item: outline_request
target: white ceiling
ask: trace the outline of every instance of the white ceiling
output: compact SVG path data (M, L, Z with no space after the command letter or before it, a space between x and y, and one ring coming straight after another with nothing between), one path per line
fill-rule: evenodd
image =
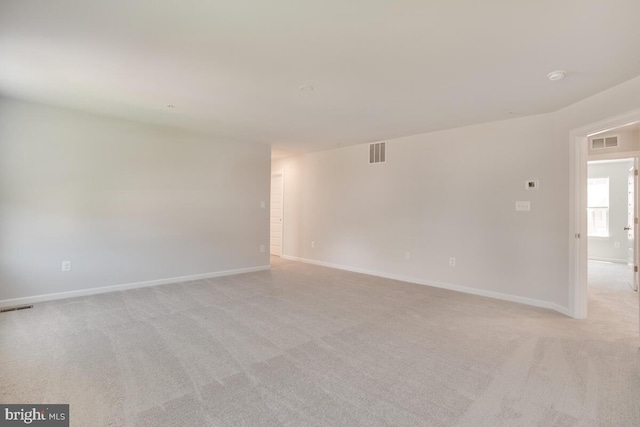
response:
M640 0L539 0L526 2L509 0L392 0L305 1L295 0L108 0L0 0L0 94L61 105L132 119L187 127L229 137L272 144L284 150L302 152L385 139L470 124L553 111L636 76L640 73ZM567 79L553 83L545 79L548 72L558 69L568 70ZM300 92L300 85L313 85L312 92Z

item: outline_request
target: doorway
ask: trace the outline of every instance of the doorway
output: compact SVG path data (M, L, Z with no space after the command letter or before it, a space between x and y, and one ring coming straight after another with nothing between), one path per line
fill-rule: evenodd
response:
M626 289L630 294L630 306L635 307L634 324L638 325L638 310L639 292L632 290L638 286L638 274L637 269L640 252L638 248L638 213L637 160L640 155L640 110L632 112L573 130L570 135L573 145L571 169L572 170L571 199L571 263L570 276L571 284L569 312L573 318L587 318L588 301L593 302L588 284L589 278L589 257L594 258L595 248L588 249L589 233L589 221L593 222L590 227L600 227L600 233L604 234L603 229L606 217L598 203L588 200L589 161L621 161L633 158L634 168L625 172L626 180L626 224L621 231L627 233L626 240L618 234L618 239L609 237L609 244L626 254L623 259L619 251L615 259L620 277L620 282L627 282ZM604 265L595 265L593 261L610 262L612 260L595 260L591 259L594 275L598 274L596 268ZM627 134L615 141L609 137ZM602 310L595 306L596 313L602 314ZM606 271L600 271L604 276L611 275ZM629 213L632 203L634 214ZM591 185L604 185L603 181ZM616 247L616 242L620 243L620 248ZM633 179L633 191L630 183ZM630 271L628 264L633 264Z
M588 161L587 170L587 224L588 256L588 280L589 292L597 297L612 298L634 298L632 291L637 291L638 283L636 268L636 229L635 218L637 217L636 204L637 185L636 180L637 158L629 158Z
M270 254L281 257L283 253L283 225L284 203L284 177L283 172L273 172L271 176L270 214Z

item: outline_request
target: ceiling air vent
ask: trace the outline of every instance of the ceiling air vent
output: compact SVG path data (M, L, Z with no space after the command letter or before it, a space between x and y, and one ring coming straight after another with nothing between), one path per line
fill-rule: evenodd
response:
M591 141L591 149L598 149L611 148L618 147L618 136L610 136L612 137L607 137L593 138Z
M370 144L369 155L369 164L380 163L384 163L386 160L386 142L380 142L378 143L374 143Z

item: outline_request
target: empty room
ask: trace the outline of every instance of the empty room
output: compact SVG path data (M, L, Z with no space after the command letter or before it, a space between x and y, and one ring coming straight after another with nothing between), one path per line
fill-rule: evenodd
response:
M0 426L640 426L639 184L640 124L640 1L634 0L499 1L302 1L0 0Z

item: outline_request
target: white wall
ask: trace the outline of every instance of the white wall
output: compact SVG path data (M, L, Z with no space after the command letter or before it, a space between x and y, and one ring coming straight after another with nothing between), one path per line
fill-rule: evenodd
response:
M284 255L422 283L429 283L551 307L563 312L570 312L570 281L574 240L571 157L573 147L570 133L573 129L640 108L640 77L554 113L388 140L388 163L384 165L367 165L367 144L278 160L273 163L273 170L285 170ZM531 200L532 211L527 213L514 212L515 200ZM525 191L526 179L539 179L542 187L536 191ZM457 257L457 267L448 267L448 257ZM405 251L412 251L412 261L404 261ZM316 249L311 249L310 240L316 241Z
M609 178L609 237L588 237L588 253L590 259L619 262L627 262L629 240L624 227L628 225L628 180L629 170L633 165L633 160L588 164L588 178ZM618 242L619 248L615 247Z
M260 208L260 201L269 201L270 147L216 139L179 130L118 120L52 107L0 98L0 301L106 286L264 266L269 264L268 254L259 252L260 244L268 245L269 210ZM62 260L71 260L73 271L66 273L60 272Z
M566 281L564 216L550 215L553 207L566 201L557 190L557 182L565 179L566 156L548 156L555 144L551 118L546 115L469 127L392 140L387 143L387 164L368 165L368 145L361 145L274 162L274 169L285 168L285 254L335 264L421 281L437 282L545 301L553 299L553 288ZM516 200L531 200L531 212L515 212ZM538 190L525 190L526 179L539 179L542 187ZM449 257L456 257L457 267L448 267ZM411 261L405 261L405 251L411 251ZM311 249L310 240L315 240L315 249Z

